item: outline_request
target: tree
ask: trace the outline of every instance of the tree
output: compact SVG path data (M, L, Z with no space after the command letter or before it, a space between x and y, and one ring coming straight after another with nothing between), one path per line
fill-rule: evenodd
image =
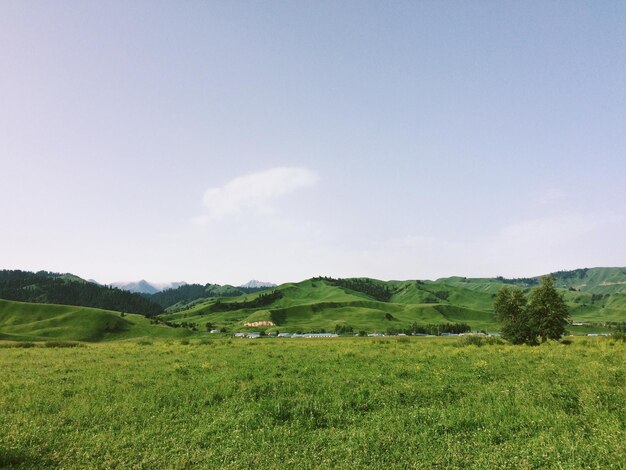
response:
M353 333L353 329L351 326L343 324L336 324L335 327L335 333L339 335L345 334L349 334Z
M528 308L528 314L531 323L543 342L549 339L558 340L565 333L568 322L569 314L568 309L562 297L557 291L554 286L554 278L551 276L545 276L541 278L541 285L531 292Z
M527 303L522 291L516 288L506 286L502 287L496 296L494 303L494 308L496 315L502 326L501 331L503 337L515 345L525 343L531 345L538 344L538 337L543 342L549 339L559 340L564 333L568 323L569 313L567 307L562 297L554 287L554 279L550 276L541 277L541 285L531 291L529 303Z
M526 300L521 290L513 287L503 286L496 296L494 303L494 308L497 318L501 323L501 333L503 338L514 344L518 344L527 343L532 344L536 342L536 332L533 331L532 324L529 320L528 313L526 309Z

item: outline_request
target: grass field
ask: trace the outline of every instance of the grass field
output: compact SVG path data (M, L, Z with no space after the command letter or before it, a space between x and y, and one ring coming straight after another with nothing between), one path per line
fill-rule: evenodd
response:
M625 468L626 389L626 345L607 338L575 338L573 344L550 343L535 347L501 345L465 346L462 338L404 338L368 338L257 340L172 341L100 343L71 348L34 347L28 348L0 347L0 467L8 468L350 468Z

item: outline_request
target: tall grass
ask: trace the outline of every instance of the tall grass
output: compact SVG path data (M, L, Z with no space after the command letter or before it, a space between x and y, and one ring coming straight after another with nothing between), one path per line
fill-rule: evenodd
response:
M0 467L21 468L567 468L619 468L626 465L624 437L626 418L626 344L606 338L576 339L569 347L555 342L535 347L515 347L503 344L459 345L457 339L423 338L401 339L342 338L333 340L211 341L211 348L155 341L151 347L141 348L132 343L94 344L79 348L1 349L0 354Z

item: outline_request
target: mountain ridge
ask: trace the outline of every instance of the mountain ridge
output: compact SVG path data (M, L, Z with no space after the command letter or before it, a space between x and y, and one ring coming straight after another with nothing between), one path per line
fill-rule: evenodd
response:
M146 281L144 278L138 281L119 281L111 283L112 286L130 292L141 294L154 294L165 290L179 287L188 284L184 281L174 282L158 283Z
M260 288L269 288L276 287L277 285L273 283L269 282L260 281L253 279L244 284L238 286L238 287L243 288L253 289Z

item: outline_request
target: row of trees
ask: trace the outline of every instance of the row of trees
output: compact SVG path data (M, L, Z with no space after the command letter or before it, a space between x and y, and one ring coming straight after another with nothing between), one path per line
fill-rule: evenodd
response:
M569 317L568 309L563 299L554 286L554 277L544 275L541 279L541 286L532 289L528 301L521 289L508 286L502 287L496 296L494 303L494 309L497 317L501 324L501 336L514 344L524 344L534 345L549 339L558 340L565 333Z
M201 299L220 297L234 297L269 289L266 287L253 288L249 287L236 287L228 285L211 284L209 283L205 285L197 284L187 284L174 288L151 294L141 294L147 299L160 305L164 308L167 308L180 303L186 305L194 301Z
M391 299L393 292L388 287L381 283L365 278L335 279L331 277L317 277L312 279L315 281L322 280L334 286L335 286L363 293L379 301L387 302Z
M210 312L219 312L239 310L239 309L258 308L268 306L283 297L282 291L271 291L273 292L263 293L251 300L246 300L239 302L223 302L219 299L212 305L210 307Z
M449 323L427 324L419 324L414 322L407 328L402 328L390 327L386 329L385 333L389 335L396 335L402 333L408 335L418 335L422 334L438 336L444 334L457 334L469 332L471 331L471 327L465 323ZM335 333L340 334L352 334L354 331L353 327L343 324L337 324L335 327ZM368 334L363 331L358 332Z

